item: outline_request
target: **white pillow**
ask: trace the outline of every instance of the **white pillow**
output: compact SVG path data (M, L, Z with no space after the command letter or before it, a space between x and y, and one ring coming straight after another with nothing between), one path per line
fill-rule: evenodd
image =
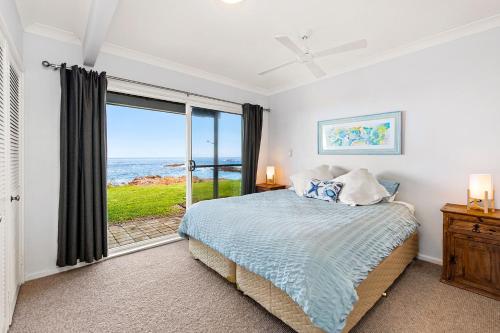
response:
M339 199L342 203L353 205L369 205L377 203L383 199L390 196L390 195L387 191L367 169L356 169L333 180L335 181L343 183L344 185L340 194Z
M322 165L313 169L300 172L290 176L290 180L295 191L298 196L303 196L305 190L308 184L311 179L327 180L331 180L335 177L331 171L329 165Z
M335 166L331 166L329 170L329 171L332 175L333 178L335 178L345 174L349 171L341 167Z

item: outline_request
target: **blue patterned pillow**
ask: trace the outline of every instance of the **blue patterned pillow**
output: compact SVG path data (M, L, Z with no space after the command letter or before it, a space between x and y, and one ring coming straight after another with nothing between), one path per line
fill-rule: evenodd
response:
M337 202L340 193L344 184L330 180L322 180L312 179L307 186L304 195L305 197L318 199L327 201L332 202Z
M378 181L382 186L386 188L391 197L397 193L400 183L392 180L382 179L378 179Z

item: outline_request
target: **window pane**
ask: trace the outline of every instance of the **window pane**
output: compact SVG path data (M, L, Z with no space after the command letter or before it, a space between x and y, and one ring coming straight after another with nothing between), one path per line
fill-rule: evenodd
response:
M214 156L215 142L215 132L214 134L215 125L214 118L216 114L215 112L203 109L193 108L192 115L192 159L195 161L197 165L211 165L215 164ZM203 170L204 177L207 170Z
M218 138L219 146L219 164L241 164L242 136L242 119L241 115L226 113L220 113L219 122L219 140Z
M227 113L203 109L193 108L192 113L192 158L196 163L196 168L192 174L192 203L203 200L240 195L241 191L241 158L242 120L241 115Z
M222 166L218 168L219 170L219 198L235 196L241 195L241 166L228 166L226 167Z

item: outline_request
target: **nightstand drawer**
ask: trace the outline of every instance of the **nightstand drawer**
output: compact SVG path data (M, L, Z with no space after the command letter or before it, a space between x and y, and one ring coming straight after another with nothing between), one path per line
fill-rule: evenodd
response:
M500 227L490 225L479 222L478 223L474 223L456 220L455 219L448 229L449 232L459 233L466 234L472 234L479 237L491 238L495 239L496 238L500 238Z
M481 222L479 217L467 215L455 214L451 213L447 213L447 217L448 217L450 221L453 221L453 224L458 223L458 221L466 223L477 223Z

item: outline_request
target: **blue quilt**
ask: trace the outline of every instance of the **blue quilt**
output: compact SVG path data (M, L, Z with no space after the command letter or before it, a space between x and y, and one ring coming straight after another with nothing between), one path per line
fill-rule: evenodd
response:
M349 314L358 298L355 289L379 263L416 230L417 221L406 206L395 203L381 203L376 205L355 207L297 196L293 191L281 190L201 202L194 205L186 212L179 229L179 234L184 237L189 236L199 240L241 266L267 279L290 296L303 310L315 325L328 332L341 332Z

